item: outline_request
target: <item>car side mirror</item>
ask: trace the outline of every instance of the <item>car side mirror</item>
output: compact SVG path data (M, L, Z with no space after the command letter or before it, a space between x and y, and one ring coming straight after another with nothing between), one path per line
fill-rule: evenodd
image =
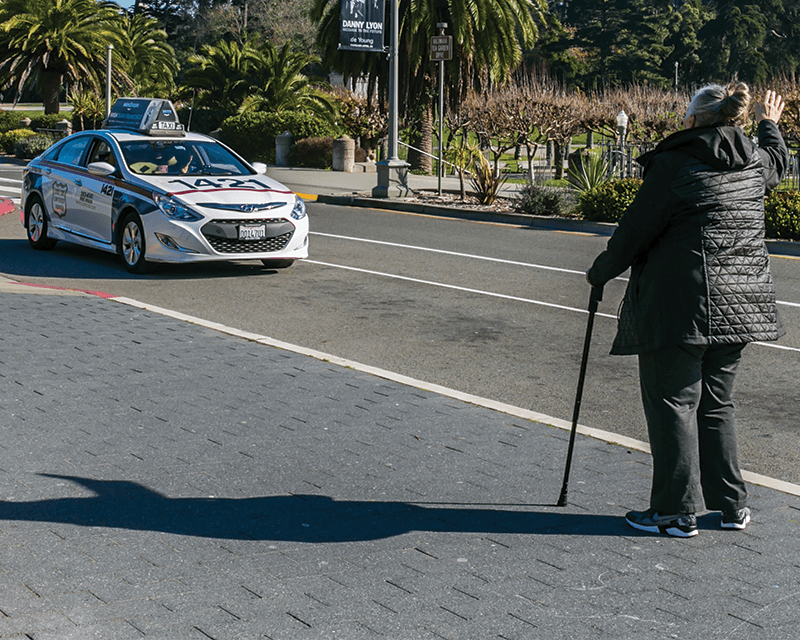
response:
M87 170L93 175L102 176L107 176L111 174L116 170L114 166L106 162L92 162L87 166Z
M252 166L258 174L266 174L268 168L266 164L261 162L253 162L251 166Z

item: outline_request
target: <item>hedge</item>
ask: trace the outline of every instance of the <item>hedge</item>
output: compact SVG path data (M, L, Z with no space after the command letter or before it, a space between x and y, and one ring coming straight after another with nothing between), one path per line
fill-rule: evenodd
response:
M637 178L626 178L618 180L613 180L604 184L581 193L578 197L578 213L582 219L601 222L616 222L635 198L642 181Z
M333 149L333 144L334 138L331 136L316 138L306 138L298 141L293 145L290 155L290 164L295 167L300 167L324 169L332 167Z
M24 125L20 125L20 121L27 117L32 119L37 113L9 110L0 110L0 134L13 130L22 128Z
M768 238L791 240L800 240L800 191L772 191L765 200L765 213L766 233Z
M578 210L582 219L607 222L616 222L633 200L642 180L629 178L610 182L600 187L587 191L579 196ZM767 238L800 241L800 191L776 191L771 191L765 200L765 229Z
M308 113L294 112L267 113L263 112L252 112L230 117L224 120L220 128L222 141L234 149L248 161L270 161L274 159L275 147L275 137L285 131L290 131L295 141L306 138L318 138L336 135L331 125L319 117Z
M26 128L20 128L16 129L13 129L0 134L0 148L5 153L13 155L16 143L25 138L35 136L36 134L33 130Z
M44 152L54 143L54 139L50 135L35 134L17 141L14 147L14 154L17 159L32 159Z

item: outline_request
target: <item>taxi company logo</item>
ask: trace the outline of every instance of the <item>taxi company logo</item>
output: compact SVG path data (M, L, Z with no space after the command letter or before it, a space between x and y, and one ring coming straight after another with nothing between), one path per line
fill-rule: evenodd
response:
M66 214L66 197L68 189L68 185L64 183L56 182L53 184L52 203L52 210L60 217L64 217Z

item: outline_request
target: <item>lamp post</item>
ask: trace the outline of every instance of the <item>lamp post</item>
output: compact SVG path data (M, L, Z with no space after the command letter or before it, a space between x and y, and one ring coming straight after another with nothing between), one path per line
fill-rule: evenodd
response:
M618 125L620 145L624 145L626 136L626 132L629 118L627 114L622 110L616 117L617 127Z
M111 110L111 100L112 68L112 64L111 62L113 45L107 45L106 70L106 119L109 115Z
M388 158L382 160L376 164L378 183L371 193L375 197L400 197L408 194L409 190L407 183L408 164L400 159L398 155L398 69L399 47L399 0L391 0L391 28L389 54L389 81Z
M675 60L674 65L674 90L677 95L678 90L679 68L679 62Z

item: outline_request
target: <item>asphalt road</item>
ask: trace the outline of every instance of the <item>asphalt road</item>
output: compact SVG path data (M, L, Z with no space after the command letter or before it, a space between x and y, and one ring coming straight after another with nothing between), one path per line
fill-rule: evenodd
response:
M599 236L536 230L312 203L309 207L312 231L310 259L278 273L253 262L162 267L154 274L138 278L125 273L114 256L61 243L50 253L31 251L16 214L0 216L0 273L22 281L106 292L132 298L467 392L570 420L584 333L589 290L582 273L607 241ZM776 346L751 345L746 349L737 389L742 467L791 482L800 483L800 434L795 420L800 404L796 381L800 378L800 263L795 259L774 257L773 268L787 334ZM607 356L614 335L616 311L624 289L624 281L609 282L596 324L581 420L583 424L646 441L634 358Z

